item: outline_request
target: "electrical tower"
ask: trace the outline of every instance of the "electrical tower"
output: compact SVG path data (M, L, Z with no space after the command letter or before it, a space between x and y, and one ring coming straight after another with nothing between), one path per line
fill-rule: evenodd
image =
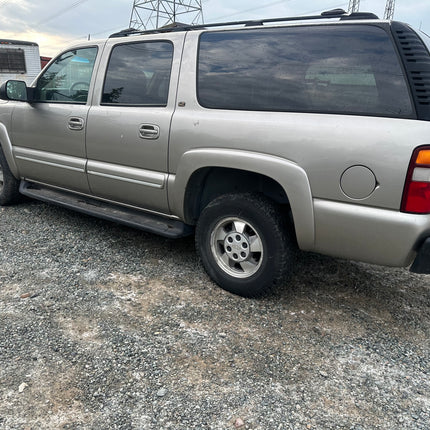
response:
M348 13L358 12L359 10L359 8L360 0L350 0L349 3L348 9Z
M395 0L387 0L384 15L384 19L391 20L393 19L394 15Z
M196 25L204 23L202 7L202 0L134 0L130 23L129 27L139 30L148 30L155 29L178 22Z

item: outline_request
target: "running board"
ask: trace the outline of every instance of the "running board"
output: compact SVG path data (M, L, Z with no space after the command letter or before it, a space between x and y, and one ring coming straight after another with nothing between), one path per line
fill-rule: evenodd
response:
M180 221L157 215L147 213L134 209L113 204L87 197L25 181L21 181L20 188L20 193L29 197L77 211L85 214L90 215L156 234L169 238L178 238L187 236L193 233L193 227Z

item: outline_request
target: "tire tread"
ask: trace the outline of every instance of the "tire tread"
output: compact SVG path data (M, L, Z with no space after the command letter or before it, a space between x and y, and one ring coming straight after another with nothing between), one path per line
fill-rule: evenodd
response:
M261 194L255 193L238 193L236 194L224 194L211 201L203 210L196 229L196 248L206 270L210 277L223 288L233 293L246 297L256 298L270 294L274 288L285 282L292 271L295 263L297 244L296 246L294 231L286 216L282 213L276 203ZM235 215L247 214L251 211L268 225L275 239L276 257L275 272L270 274L267 282L257 283L250 282L247 288L240 288L241 281L230 277L220 275L220 270L216 269L208 257L208 251L205 247L205 240L208 236L207 227L207 219L217 213L222 212L224 207L227 211L236 208Z

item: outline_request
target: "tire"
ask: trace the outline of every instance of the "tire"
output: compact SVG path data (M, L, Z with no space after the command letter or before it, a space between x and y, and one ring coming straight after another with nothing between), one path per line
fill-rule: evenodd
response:
M282 215L275 203L260 194L243 193L245 194L229 194L221 196L212 201L202 212L196 228L196 247L205 269L211 279L224 289L232 293L245 297L257 297L268 294L273 288L283 282L291 272L294 265L297 247L293 230L286 217Z
M19 187L20 181L15 178L11 172L8 165L2 149L0 147L0 205L3 206L9 205L15 203L17 203L20 199Z

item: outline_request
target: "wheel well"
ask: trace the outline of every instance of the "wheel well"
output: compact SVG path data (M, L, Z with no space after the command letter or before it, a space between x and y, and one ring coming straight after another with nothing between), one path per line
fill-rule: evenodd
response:
M221 195L231 193L258 192L266 196L289 210L289 203L288 198L284 190L279 183L267 176L245 170L214 167L200 169L193 173L187 185L185 196L184 210L186 223L195 224L203 208L211 201Z

